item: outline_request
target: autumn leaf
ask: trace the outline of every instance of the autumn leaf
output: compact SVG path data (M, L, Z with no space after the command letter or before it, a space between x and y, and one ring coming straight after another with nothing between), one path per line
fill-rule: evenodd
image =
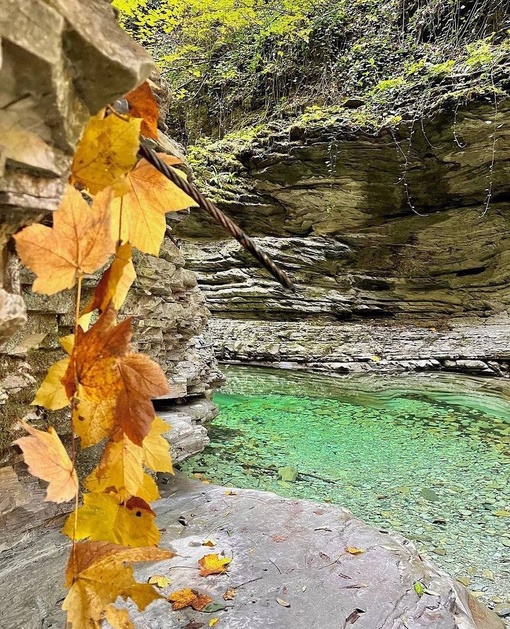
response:
M159 588L164 588L168 586L172 581L167 576L161 575L153 575L148 579L148 583L152 585L154 585Z
M66 586L70 588L62 607L67 613L67 618L73 629L89 629L102 626L102 618L107 618L112 626L129 627L129 624L117 625L111 623L129 622L126 614L112 606L118 597L132 600L140 610L144 610L151 602L161 597L150 584L137 583L134 579L132 566L128 563L144 561L154 561L173 558L174 553L168 550L151 547L128 548L105 542L77 542L69 559L66 574Z
M58 503L70 501L76 496L78 489L78 481L75 469L58 435L52 427L46 432L33 428L25 422L21 422L22 426L31 436L18 438L15 443L22 449L25 461L31 474L49 483L45 500Z
M172 608L174 611L185 608L190 606L197 611L201 611L206 605L212 601L210 596L203 594L199 594L194 590L187 588L172 592L167 598L168 601L172 603Z
M234 599L237 594L237 590L235 589L227 589L223 595L223 599L226 600L230 600Z
M75 531L75 513L71 514L66 522L62 532L72 539L81 540L87 538L94 541L107 541L125 546L139 547L157 545L160 537L159 531L154 523L155 515L148 503L137 497L131 497L124 503L116 494L92 493L85 493L83 497L83 506L78 509L77 516L77 525Z
M156 484L153 478L144 472L143 465L143 449L132 443L126 435L122 434L118 440L110 440L107 444L98 465L85 480L85 487L92 492L100 492L117 493L122 500L126 500L135 495L148 502L158 499L160 495Z
M141 130L141 134L149 138L158 139L157 129L158 117L158 106L155 100L150 87L146 80L140 86L128 93L125 97L129 105L129 114L133 117L142 119Z
M160 366L144 354L130 354L122 359L119 364L119 368L122 385L117 402L116 411L116 424L136 445L141 445L145 437L149 434L154 417L154 408L151 398L162 396L169 391L168 381Z
M170 450L169 442L161 434L168 432L169 428L168 424L162 418L155 417L151 425L149 434L144 438L142 443L144 464L151 469L158 472L168 472L173 473L173 468L169 448Z
M143 158L127 176L128 192L122 196L114 199L112 203L112 235L123 242L129 242L143 252L158 256L166 228L165 213L182 210L196 205L194 201ZM179 159L172 156L162 154L158 156L169 165L180 163Z
M208 554L201 558L198 562L201 568L200 571L200 576L206 576L214 574L220 574L226 572L228 568L228 564L231 562L231 558L225 557L221 557L217 554Z
M72 412L72 421L74 432L81 440L81 446L84 448L97 444L110 436L114 424L115 406L116 398L110 399L106 399L102 402L95 402L87 400L82 393L82 386L79 384L75 398L75 402Z
M62 379L68 368L70 359L67 357L56 362L50 367L46 376L39 388L34 399L30 404L41 406L49 410L57 410L65 407L69 405L69 399L67 396L64 385L62 383Z
M68 369L63 380L68 397L72 398L77 392L77 384L82 386L80 393L90 401L100 403L106 399L115 398L120 391L122 385L119 374L118 367L119 358L128 354L130 350L130 343L132 335L130 318L116 325L116 312L111 306L101 315L93 326L86 333L78 328L73 351Z
M141 120L137 118L126 118L115 115L104 117L104 110L90 118L76 152L73 160L71 182L81 184L93 195L110 186L117 186L120 192L125 191L123 179L126 173L130 171L136 163L139 146L139 139L141 124Z
M117 247L114 259L110 266L104 273L96 287L92 297L82 314L87 314L97 309L101 312L105 310L108 306L110 302L115 310L119 310L125 300L130 287L136 278L136 274L132 260L132 246L128 243Z
M89 206L78 191L68 185L61 207L53 215L53 228L38 224L30 225L14 236L17 250L23 264L32 270L37 276L31 289L35 292L50 295L75 286L77 274L91 274L104 265L115 249L110 233L110 195L103 195L102 199Z
M354 547L347 547L345 548L346 552L347 552L352 555L357 555L361 554L365 552L365 550L360 548Z

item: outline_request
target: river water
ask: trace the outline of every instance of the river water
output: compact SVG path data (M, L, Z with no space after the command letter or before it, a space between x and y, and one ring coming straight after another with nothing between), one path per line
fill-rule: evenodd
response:
M214 396L221 413L209 427L211 443L205 452L181 464L183 472L214 483L272 491L281 495L341 504L363 520L378 527L397 531L414 541L422 553L462 581L481 600L491 605L510 602L510 403L506 398L506 382L436 375L423 376L335 378L320 375L253 368L227 368L227 385Z

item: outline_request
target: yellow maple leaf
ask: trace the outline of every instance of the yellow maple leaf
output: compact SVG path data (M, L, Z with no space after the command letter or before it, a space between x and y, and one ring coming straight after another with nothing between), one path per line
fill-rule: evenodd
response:
M152 585L156 585L159 588L164 588L168 586L172 581L171 579L166 576L162 575L153 575L148 579L148 583Z
M196 591L189 588L185 588L171 593L167 598L167 600L172 603L172 609L175 611L190 606L197 611L201 611L206 605L212 601L211 597L204 594L200 594Z
M127 182L130 188L126 194L113 200L112 205L112 234L122 242L129 242L143 252L157 256L164 236L166 226L165 213L182 210L196 205L194 201L143 158L127 176ZM167 155L159 155L168 165L179 163L177 158Z
M144 483L143 452L142 448L132 442L126 435L122 435L120 439L108 442L104 450L99 464L86 479L85 486L90 492L103 492L111 488L124 489L129 496L140 495L139 490Z
M110 266L104 273L96 287L93 296L83 312L83 315L91 312L96 309L102 312L111 303L116 310L119 310L125 300L130 287L136 278L136 274L132 260L132 247L130 243L126 243L117 247L114 259Z
M66 393L65 388L61 381L67 370L70 359L67 357L56 362L50 367L46 376L39 388L34 399L30 404L41 406L49 410L57 410L66 407L69 403L69 399Z
M71 500L76 496L78 489L78 481L75 469L58 435L52 427L46 432L33 428L25 422L21 422L22 426L31 436L18 438L15 443L22 449L25 461L31 474L49 483L45 500L59 503Z
M141 123L141 119L112 115L104 117L104 110L91 118L85 129L81 140L74 157L72 168L72 183L78 183L83 186L93 195L110 186L117 187L121 193L123 189L123 177L136 165Z
M155 471L160 472L168 472L173 473L173 469L172 462L169 450L169 443L161 434L168 432L169 428L168 424L162 418L155 417L151 425L150 433L144 439L142 443L144 462L146 466Z
M365 550L360 548L354 547L347 547L345 548L346 552L347 552L352 555L357 555L361 554L365 552Z
M66 586L70 588L62 606L73 629L88 629L101 626L103 618L107 618L113 627L129 627L128 615L112 606L119 596L125 600L129 598L142 610L153 601L161 597L150 584L137 583L134 579L132 566L128 563L144 561L154 561L172 558L175 554L168 550L151 547L129 548L105 542L88 541L76 543L70 556L66 573Z
M138 497L133 497L124 502L115 494L95 493L84 493L83 498L83 506L78 509L75 530L75 513L71 514L63 527L62 532L72 539L81 540L87 538L94 541L107 541L125 546L139 547L157 545L160 537L159 531L154 523L155 515L148 503Z
M116 398L107 399L102 402L91 401L82 395L83 386L79 385L75 397L75 403L72 412L72 421L74 430L76 434L81 440L81 445L85 448L97 444L110 436L114 424L115 406Z
M201 558L198 562L201 568L200 571L200 576L206 576L214 574L220 574L226 572L228 568L228 564L232 561L231 558L226 557L222 557L217 554L208 554Z
M103 266L114 251L114 245L110 232L110 195L106 195L90 207L79 192L69 185L61 206L53 215L53 228L38 224L30 225L14 236L17 250L23 264L32 270L37 276L31 289L35 292L50 295L75 286L77 274L90 274Z

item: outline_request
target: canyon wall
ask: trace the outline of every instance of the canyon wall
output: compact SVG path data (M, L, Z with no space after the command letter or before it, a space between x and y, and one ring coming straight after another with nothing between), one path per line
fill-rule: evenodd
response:
M217 198L218 205L241 225L295 280L296 292L284 291L239 247L205 217L195 214L176 228L212 312L211 337L218 357L225 361L298 367L302 366L340 372L421 369L446 369L488 374L506 373L510 357L508 315L509 298L510 102L490 103L480 99L371 133L349 124L349 110L329 116L309 114L288 127L274 123L248 140L221 141L201 149L199 177Z

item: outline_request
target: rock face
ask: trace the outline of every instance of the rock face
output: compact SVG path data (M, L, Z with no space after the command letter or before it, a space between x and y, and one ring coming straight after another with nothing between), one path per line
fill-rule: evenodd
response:
M296 280L296 293L281 290L236 244L197 214L176 228L186 241L185 254L196 271L215 320L212 334L219 356L227 360L315 363L352 363L353 370L366 368L371 355L387 359L395 369L422 368L448 368L498 372L486 362L493 361L506 370L508 357L503 349L501 332L508 332L509 278L508 200L510 192L510 101L501 102L498 108L474 102L454 112L439 113L432 119L370 134L353 130L338 116L334 120L300 123L283 130L272 130L239 148L223 167L234 172L235 186L220 184L228 179L219 158L199 176L204 180L215 173L220 207L234 218Z
M76 145L89 116L140 84L154 70L151 58L120 29L111 3L104 0L35 0L29 4L20 0L3 1L0 22L0 301L0 528L23 530L27 512L32 514L32 526L56 512L40 508L41 494L37 483L25 478L19 452L10 445L17 436L16 421L27 416L40 428L51 422L65 439L70 426L66 411L50 414L29 405L49 365L64 356L58 339L72 332L73 295L70 290L51 297L31 293L32 275L21 268L8 239L23 225L36 221L59 206ZM198 338L209 316L194 273L186 268L180 250L169 241L163 245L160 258L140 256L134 260L138 277L121 314L133 317L136 348L160 362L171 384L171 392L158 405L164 407L171 439L175 438L174 457L177 461L201 449L208 439L202 424L216 412L209 398L212 385L220 378L210 347ZM93 287L91 282L85 286L84 300ZM16 470L23 482L16 482Z
M458 583L431 563L422 559L411 542L396 534L376 530L364 524L343 508L300 500L286 500L272 494L250 490L231 490L181 479L172 482L156 508L159 523L164 527L161 543L163 547L171 545L178 554L174 559L137 569L137 578L144 583L154 574L170 576L172 583L161 592L165 595L182 588L193 588L222 605L213 614L226 629L247 628L251 629L276 628L349 627L354 624L361 629L429 628L434 629L503 629L503 622L486 609ZM62 573L67 549L61 537L50 527L38 536L36 550L21 547L17 552L18 561L12 566L7 553L0 569L0 592L3 598L12 602L2 615L0 626L6 629L31 629L62 626L63 614L56 604L65 594L54 573ZM187 608L175 612L165 599L153 603L142 614L131 608L135 626L175 629L201 622L205 625L212 616ZM227 574L199 577L198 559L211 552L224 552L232 561ZM214 550L201 545L213 529L216 545ZM230 600L224 600L225 590L234 590Z

